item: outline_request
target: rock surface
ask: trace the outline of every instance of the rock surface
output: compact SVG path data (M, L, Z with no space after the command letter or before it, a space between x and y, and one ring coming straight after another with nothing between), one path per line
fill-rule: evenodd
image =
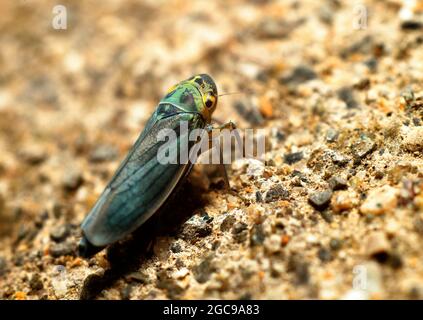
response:
M0 298L7 299L313 299L396 299L423 298L423 153L422 148L423 92L421 8L408 1L365 1L370 23L358 25L353 17L355 1L168 1L102 1L102 11L95 2L86 1L65 5L68 11L67 29L54 29L51 25L53 4L49 1L0 1L1 56L0 65ZM165 211L155 216L130 237L87 260L76 257L76 246L81 237L80 225L143 128L158 102L172 85L197 73L208 73L215 79L220 93L239 93L221 96L214 117L221 122L232 120L240 129L257 128L266 139L265 159L246 159L227 166L232 190L228 192L214 167L196 166L185 184ZM360 280L366 275L367 286Z

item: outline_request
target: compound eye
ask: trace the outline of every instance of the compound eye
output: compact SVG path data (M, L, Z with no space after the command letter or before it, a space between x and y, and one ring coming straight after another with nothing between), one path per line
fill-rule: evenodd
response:
M212 110L216 105L216 97L214 96L209 92L204 96L203 97L204 104L208 110L209 109Z

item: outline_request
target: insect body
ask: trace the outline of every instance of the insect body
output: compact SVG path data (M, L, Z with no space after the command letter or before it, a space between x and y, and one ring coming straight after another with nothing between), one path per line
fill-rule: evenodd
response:
M171 129L178 133L177 138L171 147L175 148L177 156L180 152L185 152L184 148L191 148L195 142L189 142L187 146L180 142L185 138L178 130L180 123L185 120L188 124L188 133L194 129L203 129L211 123L211 116L216 107L218 98L216 85L210 76L204 74L200 74L173 86L159 104L135 143L92 209L81 225L83 237L79 245L79 255L86 257L93 255L104 247L121 239L139 227L148 219L163 205L175 188L191 170L192 163L161 164L157 157L158 151L163 142L158 141L157 134L163 129Z

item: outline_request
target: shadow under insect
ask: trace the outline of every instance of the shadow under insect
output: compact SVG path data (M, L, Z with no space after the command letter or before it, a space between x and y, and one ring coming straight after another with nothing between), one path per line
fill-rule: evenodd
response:
M108 247L106 255L109 262L109 268L102 274L95 274L89 275L85 280L80 295L80 299L93 299L103 290L113 285L115 281L127 274L138 270L142 265L146 261L153 256L154 241L159 236L175 236L182 225L187 220L199 209L206 205L205 201L201 195L204 190L188 182L182 185L181 189L170 198L163 207L125 240L116 243Z

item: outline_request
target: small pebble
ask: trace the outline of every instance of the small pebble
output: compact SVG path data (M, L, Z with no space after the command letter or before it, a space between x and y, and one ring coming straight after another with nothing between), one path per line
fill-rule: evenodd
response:
M58 242L60 242L66 239L68 236L70 232L69 227L67 224L63 224L55 227L50 231L50 238L55 241Z
M366 254L371 257L375 257L382 254L386 254L389 250L390 249L390 245L386 236L384 232L378 231L373 231L367 238L365 242L366 244Z
M290 75L286 77L281 79L280 82L284 84L297 85L317 78L317 75L314 70L307 66L299 66L294 69Z
M324 23L328 25L330 25L333 23L334 15L334 10L331 4L325 3L323 5L319 7L318 12L318 16L320 20Z
M287 200L289 196L289 192L280 184L278 184L273 186L267 191L266 195L265 200L267 203L281 200Z
M354 83L354 88L360 90L365 90L370 88L371 83L369 78L365 78L363 79L362 79L358 82L355 85Z
M265 239L265 235L262 224L256 224L251 228L250 242L252 246L261 245L262 245Z
M404 30L419 30L423 29L423 23L419 21L415 20L409 20L407 21L403 21L401 24L401 29Z
M329 204L332 196L332 191L330 190L324 190L326 191L319 192L315 192L311 194L310 194L308 199L310 204L316 209L318 210L322 210L328 207Z
M214 251L218 249L221 243L219 240L215 240L215 242L214 240L211 247L211 251L212 250Z
M40 275L37 273L33 274L32 276L29 284L31 289L35 291L37 291L43 289L43 284L41 280Z
M203 226L199 226L196 231L196 235L199 237L205 237L210 235L211 234L213 229L212 228L210 225L201 225Z
M19 291L15 293L15 299L18 300L26 300L27 296L25 292Z
M365 135L360 136L360 141L353 145L352 148L353 154L358 158L357 160L361 159L365 157L374 151L376 147L376 145L374 141Z
M74 255L75 253L74 247L73 244L65 242L63 243L55 243L50 246L49 251L49 252L51 256L56 258L62 256L70 255Z
M19 244L22 240L26 238L30 232L29 228L28 227L24 225L20 225L18 231L16 238L14 242L15 245Z
M262 116L269 119L273 117L274 109L272 102L267 95L264 95L260 97L259 102L259 109Z
M177 268L181 268L185 267L185 263L184 262L181 258L177 258L175 262L175 267Z
M330 251L328 249L324 248L320 248L318 251L318 255L319 259L323 262L328 262L332 260L332 255Z
M226 231L230 230L236 221L236 218L232 215L227 215L222 222L220 226L220 230L222 231Z
M337 165L339 166L343 166L347 164L350 160L348 157L340 153L336 152L331 152L330 154L332 162Z
M261 192L260 191L256 191L255 195L256 197L256 202L263 202L263 197Z
M341 249L342 245L342 241L338 239L334 238L330 240L329 245L330 249L334 251L337 251Z
M157 275L156 286L158 289L162 289L166 290L167 296L171 299L177 299L183 293L184 289L185 288L181 287L179 283L170 277L167 273L167 271L163 270L164 271L160 271Z
M4 275L7 271L7 262L5 258L1 256L0 257L0 276Z
M271 266L271 276L274 278L278 277L284 274L286 270L285 271L285 267L283 263L279 261L272 261Z
M374 57L372 57L364 61L364 65L372 72L375 72L377 70L378 64L378 60Z
M333 176L329 179L328 184L329 182L329 188L334 191L339 190L347 189L348 188L348 184L346 180L344 178L337 176Z
M399 192L397 189L387 185L371 190L368 195L366 199L360 207L360 212L364 214L368 214L377 215L391 212L395 209L397 205Z
M303 173L302 172L297 170L293 170L293 173L292 171L291 176L299 178L301 182L307 183L308 181L307 175Z
M196 241L199 236L200 238L209 236L213 230L211 223L213 219L207 215L198 215L198 214L191 217L188 221L183 224L181 234L182 239L190 241Z
M340 99L346 103L348 109L355 108L359 107L358 106L358 103L355 97L353 89L350 87L344 87L338 90L338 95L339 99Z
M100 145L95 148L91 153L89 158L91 162L101 162L110 161L116 159L118 155L118 152L115 147L108 145Z
M126 285L122 288L120 294L121 292L121 299L124 300L129 300L130 298L133 287L131 284L127 284L129 285Z
M263 124L264 120L263 116L261 114L256 106L249 101L237 101L234 105L235 110L246 120L254 126L260 125Z
M362 37L358 40L352 43L348 42L349 46L340 51L340 55L343 59L347 58L351 55L359 53L364 55L372 52L374 44L374 40L372 36L371 35L367 35L363 37Z
M64 175L62 180L62 184L63 188L67 191L74 191L76 190L82 185L83 181L82 173L80 171L74 170L69 170L71 171L66 171Z
M414 91L410 87L406 87L401 93L401 97L403 98L405 102L408 106L412 104L413 101L414 103L415 97Z
M186 268L182 268L179 270L175 271L172 275L173 278L178 279L182 279L186 277L189 273L190 271Z
M414 227L415 233L416 231L419 235L423 236L423 219L421 218L416 218L416 220L414 222Z
M36 218L34 224L36 228L41 229L43 227L44 223L48 218L48 212L47 210L43 210Z
M259 177L263 175L265 167L263 162L255 159L249 159L247 160L248 166L246 172L246 173L248 176Z
M383 172L379 170L378 170L376 171L375 171L374 175L375 179L381 180L384 176L384 172Z
M53 215L56 219L58 219L63 216L66 212L66 208L63 204L56 202L55 202L52 209Z
M401 256L397 253L391 253L389 256L388 261L388 265L392 268L396 270L397 270L403 267L403 261Z
M147 284L151 283L151 279L150 279L149 275L143 272L131 272L127 277L128 281L133 281L138 282L143 284Z
M309 265L301 258L295 255L291 255L288 262L287 270L290 272L294 272L295 278L295 282L299 285L304 285L308 283L310 279Z
M412 300L421 300L423 295L423 291L421 287L415 286L413 286L409 291L409 298Z
M286 21L281 21L276 19L272 19L268 18L270 19L265 19L260 22L257 29L257 36L260 38L278 39L287 37L292 31L293 27L292 22L290 24Z
M417 126L419 127L415 127L411 128L404 138L403 143L402 141L402 146L405 150L414 152L415 151L423 151L423 126Z
M281 240L281 236L276 234L272 234L272 235L265 239L264 243L264 247L266 250L268 252L272 254L280 251L282 242Z
M292 164L297 162L303 159L303 152L299 151L301 152L296 152L284 155L284 162L291 165Z
M204 211L202 215L202 220L206 223L211 223L214 219L213 217L209 216L207 212Z
M232 234L234 238L237 242L242 242L246 240L248 236L248 226L246 223L242 222L236 222L233 226L232 230Z
M40 164L46 160L47 158L47 154L44 150L44 149L39 146L35 145L31 146L29 146L24 148L20 153L20 155L23 159L26 162L31 165L36 165Z
M335 213L339 213L345 211L351 210L353 208L357 205L358 205L358 199L354 191L346 191L342 190L344 191L339 191L334 193L334 195L331 200L331 208Z
M200 263L195 267L193 269L193 273L196 280L200 283L204 283L208 281L213 273L217 270L214 264L213 257L209 256L206 258Z
M329 210L324 210L320 212L322 218L328 223L332 223L333 221L333 216Z
M170 250L174 253L178 253L182 252L182 247L180 243L181 242L173 242L170 247Z
M335 130L330 128L327 132L326 135L326 141L331 142L336 142L338 139L339 135L339 131Z
M18 253L13 256L12 261L15 266L22 266L24 264L25 260L25 258L23 254L22 253Z

